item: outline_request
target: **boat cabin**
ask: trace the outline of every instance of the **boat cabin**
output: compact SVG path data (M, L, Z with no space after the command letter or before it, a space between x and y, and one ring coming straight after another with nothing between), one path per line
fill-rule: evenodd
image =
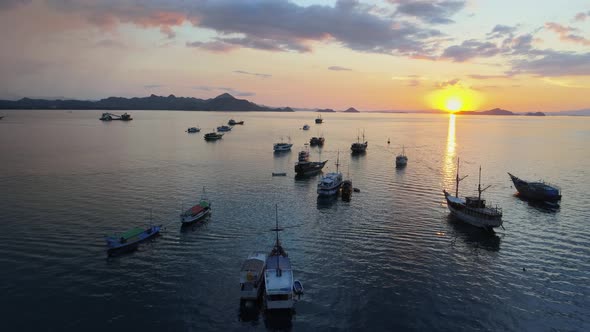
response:
M467 207L476 208L484 208L486 207L484 199L480 199L477 197L465 197L465 204Z

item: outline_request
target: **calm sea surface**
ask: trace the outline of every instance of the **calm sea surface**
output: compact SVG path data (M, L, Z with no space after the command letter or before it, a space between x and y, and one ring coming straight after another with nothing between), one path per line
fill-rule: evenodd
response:
M314 113L132 112L133 122L99 122L100 111L6 111L0 126L0 306L3 331L46 330L62 331L109 330L201 331L287 329L303 331L319 330L590 331L590 117L512 117L393 114L323 114L325 124L314 125ZM278 207L282 242L291 259L295 276L307 289L291 319L240 311L238 275L241 263L250 252L271 250L276 203ZM470 175L459 187L462 195L475 193L478 167L482 166L483 184L493 186L483 195L504 209L505 229L489 235L450 218L441 189L453 189L457 157L461 157L461 175ZM320 158L329 160L325 170L332 170L339 150L342 170L362 192L353 194L351 202L316 200L317 177L297 181L292 170L299 150L310 137L321 134L327 139ZM155 223L166 225L160 237L128 255L107 260L103 236L150 224L150 209ZM528 180L546 179L562 186L563 202L556 211L516 198L507 171ZM204 185L212 201L213 215L207 223L181 232L178 213L199 198ZM198 125L208 131L232 118L246 121L217 142L205 142L201 134L186 134L186 127ZM350 156L350 145L364 129L370 147L364 156ZM275 155L271 145L283 137L294 142L293 152ZM405 169L395 170L394 159L404 146L410 161ZM320 159L319 148L311 148L311 160ZM287 172L287 177L272 177L271 172ZM312 128L308 131L299 130L307 122Z

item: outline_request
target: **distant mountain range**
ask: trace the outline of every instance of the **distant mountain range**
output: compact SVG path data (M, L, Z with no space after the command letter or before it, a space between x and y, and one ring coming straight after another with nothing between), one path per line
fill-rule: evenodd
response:
M224 93L214 98L208 99L203 99L188 97L177 97L171 94L167 97L154 95L147 97L137 98L110 97L96 101L72 100L53 100L24 98L14 101L4 100L0 100L0 109L61 109L84 110L88 109L97 110L178 110L213 111L260 111L283 112L294 112L291 108L287 107L283 108L274 108L261 106L244 99L238 99L227 93Z
M465 115L516 115L537 116L544 116L546 115L542 112L530 112L523 114L514 113L514 112L499 108L495 108L495 109L484 111L461 111L456 113L456 114Z
M580 116L590 116L590 109L580 109L582 110L578 110L564 111L551 113L550 115L561 115Z

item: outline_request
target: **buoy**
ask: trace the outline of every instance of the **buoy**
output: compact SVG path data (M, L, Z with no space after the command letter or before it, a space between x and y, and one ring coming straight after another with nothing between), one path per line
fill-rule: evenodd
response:
M360 189L358 188L353 188L353 191L358 193L359 191L360 193Z
M390 144L390 139L388 138L387 144Z
M527 270L523 267L522 270L525 271Z

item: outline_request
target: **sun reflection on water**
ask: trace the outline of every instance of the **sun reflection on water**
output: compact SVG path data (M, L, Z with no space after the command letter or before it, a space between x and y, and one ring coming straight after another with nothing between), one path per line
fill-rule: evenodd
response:
M448 134L447 137L446 151L444 165L443 164L444 172L445 184L449 185L455 174L456 164L455 166L456 152L456 141L455 128L456 114L449 114Z

